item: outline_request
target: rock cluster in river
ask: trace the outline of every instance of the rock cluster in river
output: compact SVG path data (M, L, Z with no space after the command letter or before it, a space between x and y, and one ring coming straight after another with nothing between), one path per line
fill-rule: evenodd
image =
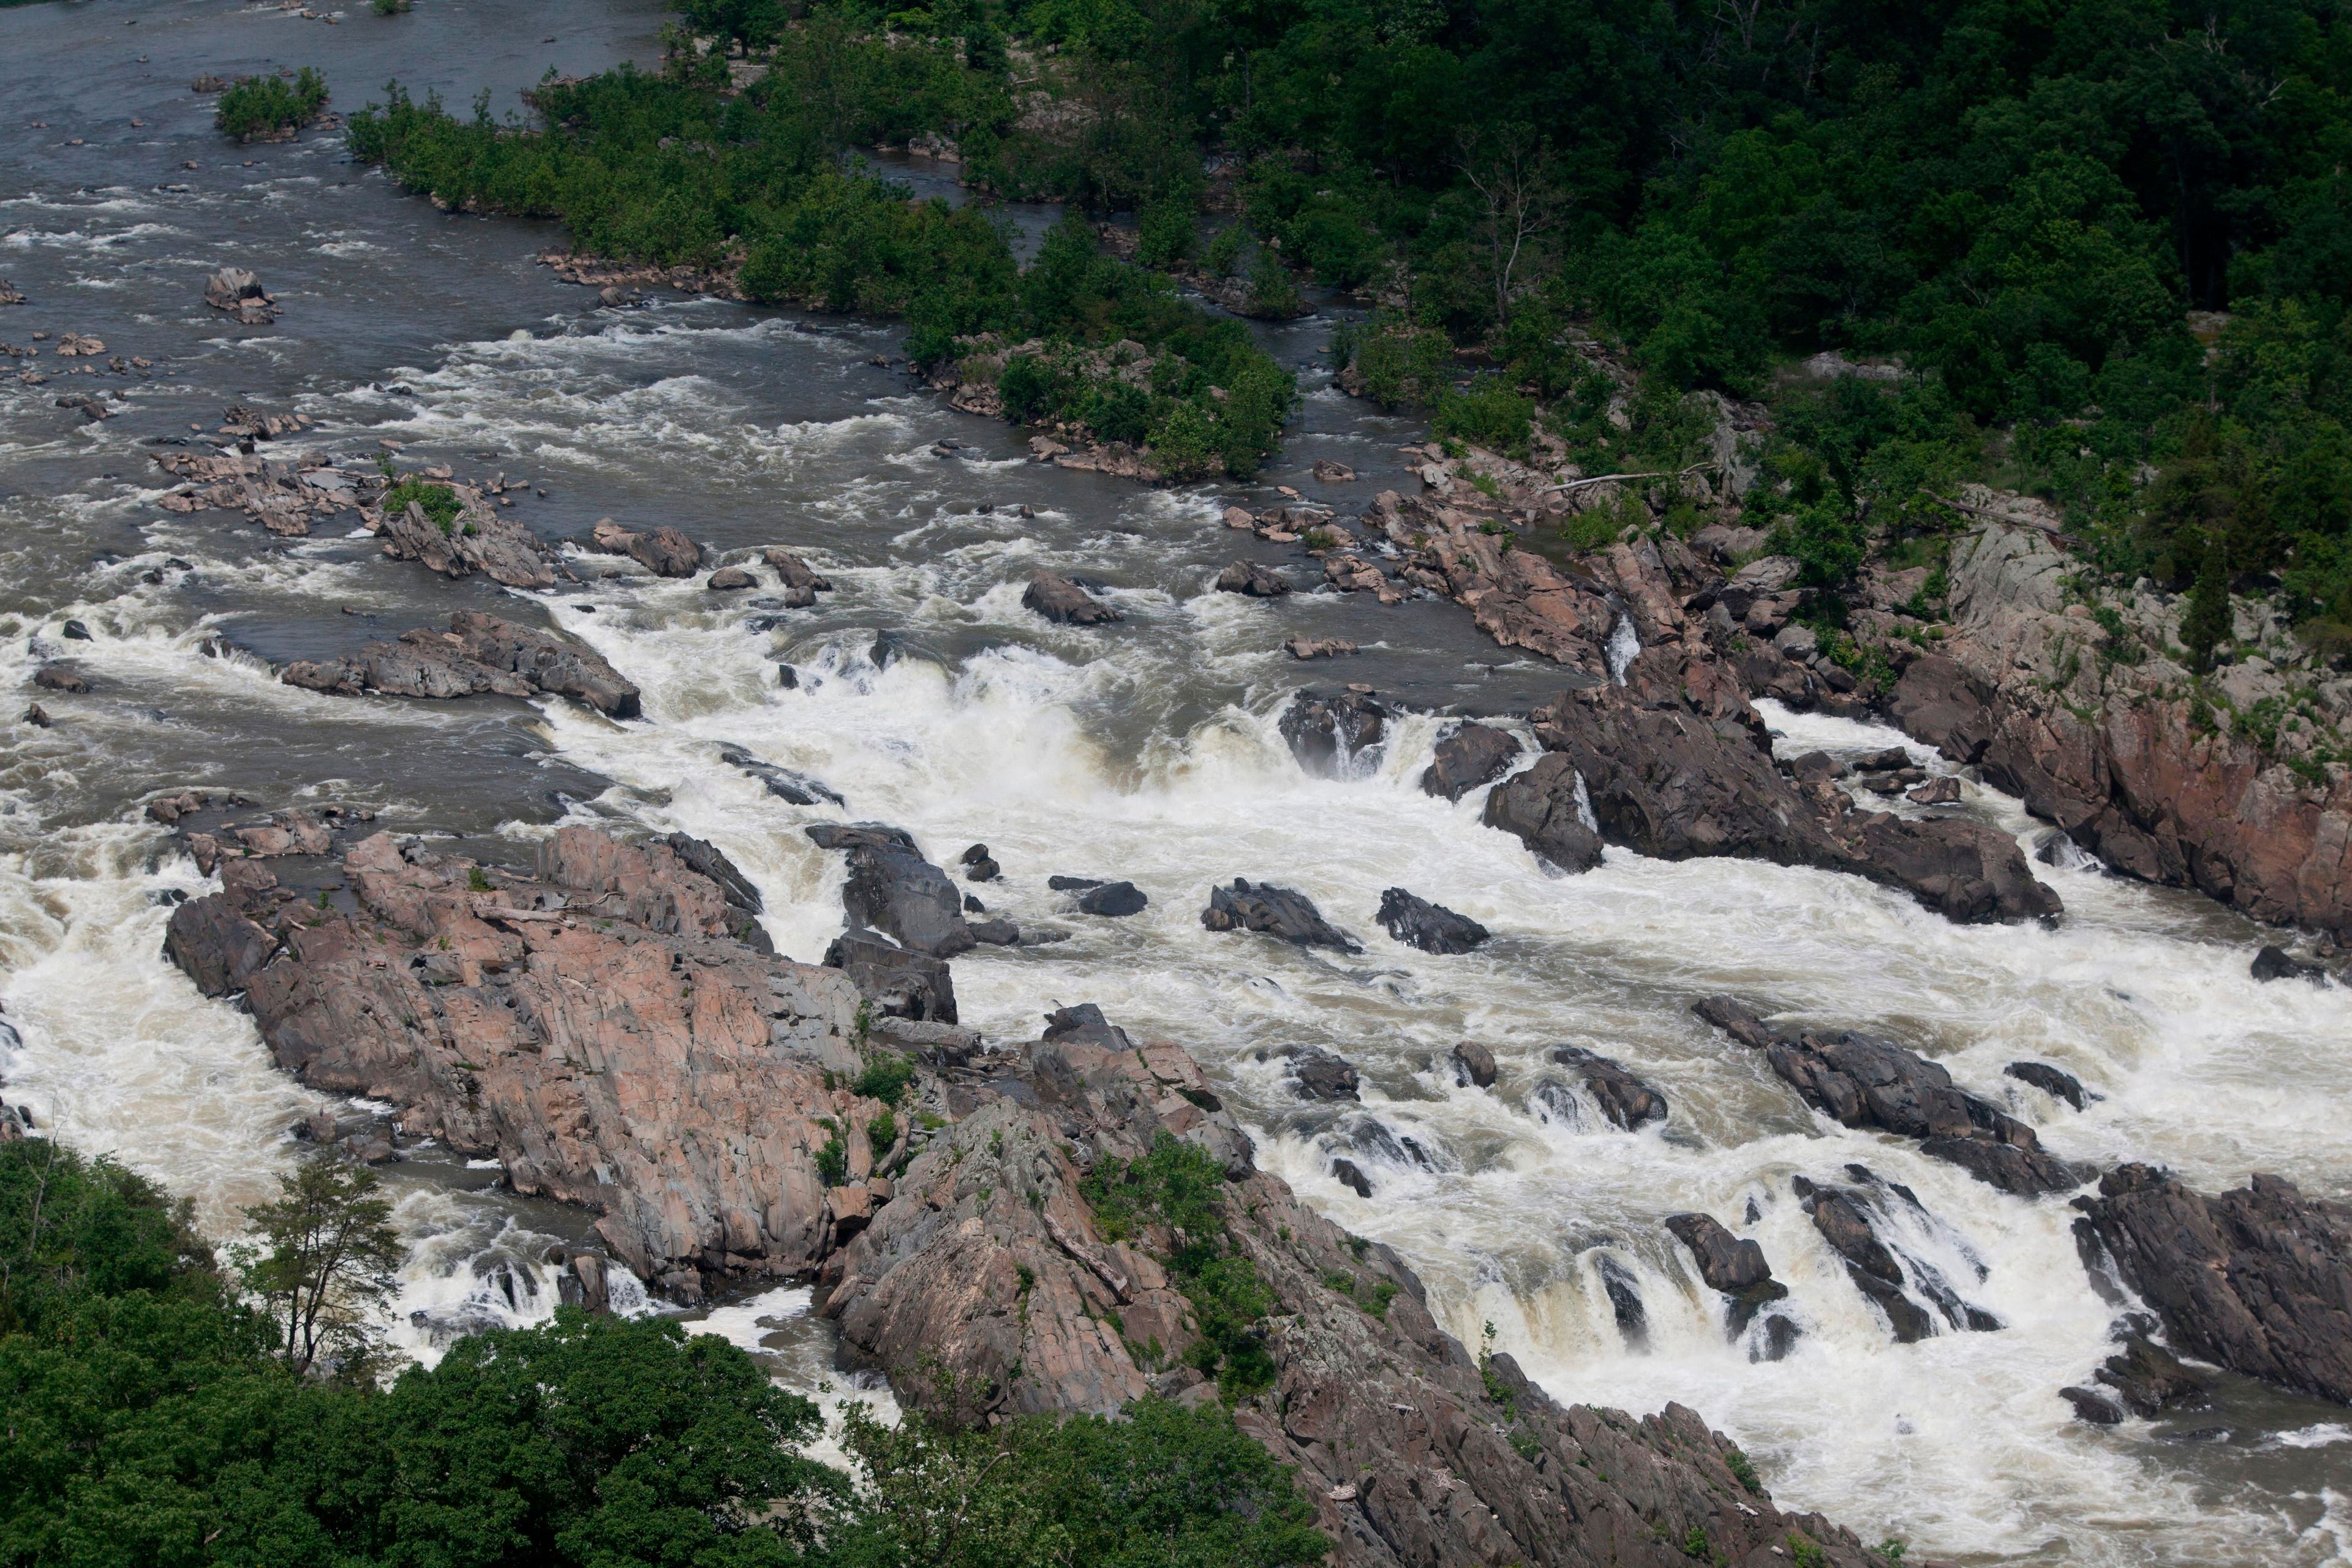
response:
M1960 1166L2001 1191L2025 1195L2072 1191L2082 1184L2083 1174L2042 1149L2035 1131L1990 1103L1956 1087L1948 1069L1887 1040L1852 1031L1774 1032L1736 999L1717 995L1700 1002L1695 1011L1740 1043L1763 1051L1772 1069L1810 1104L1846 1126L1875 1128L1921 1141L1922 1152Z
M561 633L527 626L471 610L453 613L447 632L420 627L330 659L293 662L279 673L282 682L310 689L349 695L362 692L447 700L484 693L525 697L545 693L570 697L618 719L638 715L641 693L594 650Z

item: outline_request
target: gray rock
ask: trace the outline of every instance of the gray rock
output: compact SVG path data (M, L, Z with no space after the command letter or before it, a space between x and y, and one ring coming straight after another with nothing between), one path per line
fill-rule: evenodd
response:
M2185 1352L2293 1391L2352 1404L2352 1206L2304 1195L2294 1184L2275 1175L2255 1174L2247 1187L2208 1198L2186 1187L2177 1178L2144 1164L2127 1164L2105 1175L2086 1214L2128 1281L2161 1317L2171 1342Z
M527 626L471 610L454 613L447 633L415 627L394 641L372 643L339 658L292 663L279 673L281 681L302 689L348 695L365 693L444 700L489 693L520 697L545 694L566 696L617 719L640 715L640 690L591 648L561 632Z
M1616 1061L1577 1047L1557 1047L1550 1052L1552 1059L1577 1071L1604 1113L1615 1125L1633 1131L1653 1121L1664 1121L1670 1111L1665 1096L1641 1081Z
M1368 694L1347 690L1332 693L1297 692L1280 718L1278 730L1303 769L1311 775L1331 777L1349 771L1384 740L1389 710Z
M1121 612L1100 601L1070 579L1041 569L1034 572L1021 600L1024 607L1059 624L1088 626L1116 623L1125 619Z
M1324 1101L1358 1100L1360 1079L1357 1070L1342 1058L1318 1047L1301 1047L1289 1057L1288 1074L1297 1093L1303 1099Z
M2079 1110L2083 1110L2089 1096L2078 1079L2049 1064L2032 1061L2014 1061L2004 1067L2004 1074L2037 1088Z
M706 583L706 586L709 591L719 592L745 590L757 586L757 579L747 570L741 567L730 566L721 568L712 574Z
M2263 945L2253 961L2250 972L2254 980L2266 983L2282 979L2301 979L2318 984L2326 984L2326 971L2321 965L2294 958L2278 945Z
M1140 912L1148 906L1148 897L1129 881L1115 881L1096 886L1082 892L1077 900L1078 909L1087 914L1115 918L1128 917Z
M1209 905L1201 918L1205 928L1215 931L1241 930L1263 932L1303 947L1326 947L1349 955L1362 952L1360 944L1324 921L1311 900L1293 890L1236 878L1229 888L1213 889Z
M1375 918L1394 940L1433 953L1457 954L1470 952L1488 939L1490 933L1481 923L1416 896L1401 887L1385 889Z
M1217 591L1239 594L1258 598L1276 598L1289 594L1292 590L1289 582L1278 573L1253 563L1236 562L1223 568L1214 584Z
M1508 732L1484 724L1465 722L1453 729L1436 743L1433 763L1421 775L1420 786L1424 793L1457 802L1462 795L1501 776L1522 752L1521 742Z

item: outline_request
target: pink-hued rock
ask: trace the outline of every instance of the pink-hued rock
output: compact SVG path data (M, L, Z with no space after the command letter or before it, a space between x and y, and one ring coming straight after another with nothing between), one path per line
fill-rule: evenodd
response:
M667 845L630 845L592 828L562 828L541 847L535 880L499 877L496 892L475 889L472 863L378 834L352 847L341 867L359 908L350 915L277 900L268 873L247 860L223 862L224 890L175 910L166 949L208 994L241 991L278 1062L314 1087L394 1101L407 1133L436 1137L462 1154L498 1157L517 1189L599 1209L598 1231L615 1256L640 1275L688 1297L721 1277L786 1277L811 1271L835 1244L816 1160L832 1118L858 1146L872 1104L826 1086L826 1073L855 1073L861 1058L848 1042L860 998L845 975L768 956L734 939L744 919L718 881L694 871Z

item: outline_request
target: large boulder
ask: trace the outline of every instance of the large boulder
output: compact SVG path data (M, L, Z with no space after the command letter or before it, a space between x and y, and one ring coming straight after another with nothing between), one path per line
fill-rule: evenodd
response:
M1607 1118L1623 1130L1635 1131L1652 1121L1664 1121L1670 1112L1666 1098L1614 1060L1580 1047L1563 1046L1551 1050L1553 1060L1576 1071Z
M666 524L646 531L631 531L608 518L598 521L592 530L591 542L594 549L607 553L626 555L659 576L677 578L691 577L703 564L703 553L699 546L676 527Z
M823 847L846 849L848 872L842 897L851 929L870 928L887 933L901 947L942 960L970 949L975 943L963 918L961 897L944 870L922 858L903 830L877 827L858 838L848 837L833 824L808 830Z
M1292 591L1289 582L1278 573L1254 563L1237 562L1223 568L1213 584L1217 591L1234 593L1257 598L1274 598L1286 595Z
M1737 1237L1709 1215L1688 1213L1669 1215L1664 1222L1667 1229L1690 1249L1704 1283L1728 1298L1727 1332L1734 1340L1743 1335L1757 1313L1769 1302L1787 1297L1788 1288L1774 1279L1760 1244L1751 1239Z
M1401 888L1390 888L1384 891L1375 918L1395 940L1433 953L1456 954L1469 952L1489 939L1489 931L1476 921L1420 898Z
M1024 606L1055 623L1069 625L1088 626L1116 623L1126 618L1119 611L1097 599L1071 579L1040 569L1034 573L1022 598Z
M1465 721L1447 732L1437 743L1432 763L1421 775L1420 786L1424 793L1455 802L1470 791L1490 783L1506 773L1523 749L1520 742L1508 732L1486 724Z
M2126 1278L2162 1318L2169 1337L2183 1352L2290 1390L2352 1405L2352 1206L2304 1195L2294 1184L2274 1175L2254 1174L2248 1186L2207 1198L2165 1173L2143 1164L2127 1164L2104 1176L2087 1215Z

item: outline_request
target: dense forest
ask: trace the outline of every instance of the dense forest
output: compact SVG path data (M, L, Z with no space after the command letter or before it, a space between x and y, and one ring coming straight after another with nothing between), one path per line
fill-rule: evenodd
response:
M380 1385L367 1313L401 1255L371 1172L321 1161L286 1179L284 1196L250 1213L259 1238L220 1261L158 1189L119 1167L30 1137L0 1143L0 1563L87 1568L540 1568L650 1563L700 1568L1260 1568L1321 1561L1328 1546L1287 1473L1223 1410L1142 1400L1123 1419L1022 1417L982 1433L912 1417L889 1428L851 1405L843 1446L860 1466L861 1482L804 1453L823 1426L815 1405L777 1388L745 1352L665 1319L623 1320L564 1310L548 1325L465 1337L438 1363Z
M1170 448L1171 474L1248 473L1288 405L1260 356L1177 299L1156 269L1250 278L1252 298L1277 301L1292 276L1379 301L1370 323L1336 344L1384 401L1435 406L1441 431L1524 452L1536 419L1581 460L1690 461L1713 423L1694 390L1767 402L1776 436L1751 511L1832 586L1874 540L1948 522L1951 486L1977 478L2054 500L2098 566L2173 585L2284 586L2315 638L2352 647L2352 381L2347 381L2352 40L2328 0L1943 0L1901 7L1849 0L959 0L898 12L771 0L687 0L666 75L620 73L537 95L542 131L436 114L401 100L354 124L361 150L447 198L563 216L586 248L670 260L740 256L753 297L907 313L919 360L949 359L972 333L1171 345L1145 389L1063 374L1017 412L1074 419ZM948 139L979 187L1137 215L1137 267L1109 262L1076 226L1024 277L979 213L904 203L886 185L840 174L838 148Z

